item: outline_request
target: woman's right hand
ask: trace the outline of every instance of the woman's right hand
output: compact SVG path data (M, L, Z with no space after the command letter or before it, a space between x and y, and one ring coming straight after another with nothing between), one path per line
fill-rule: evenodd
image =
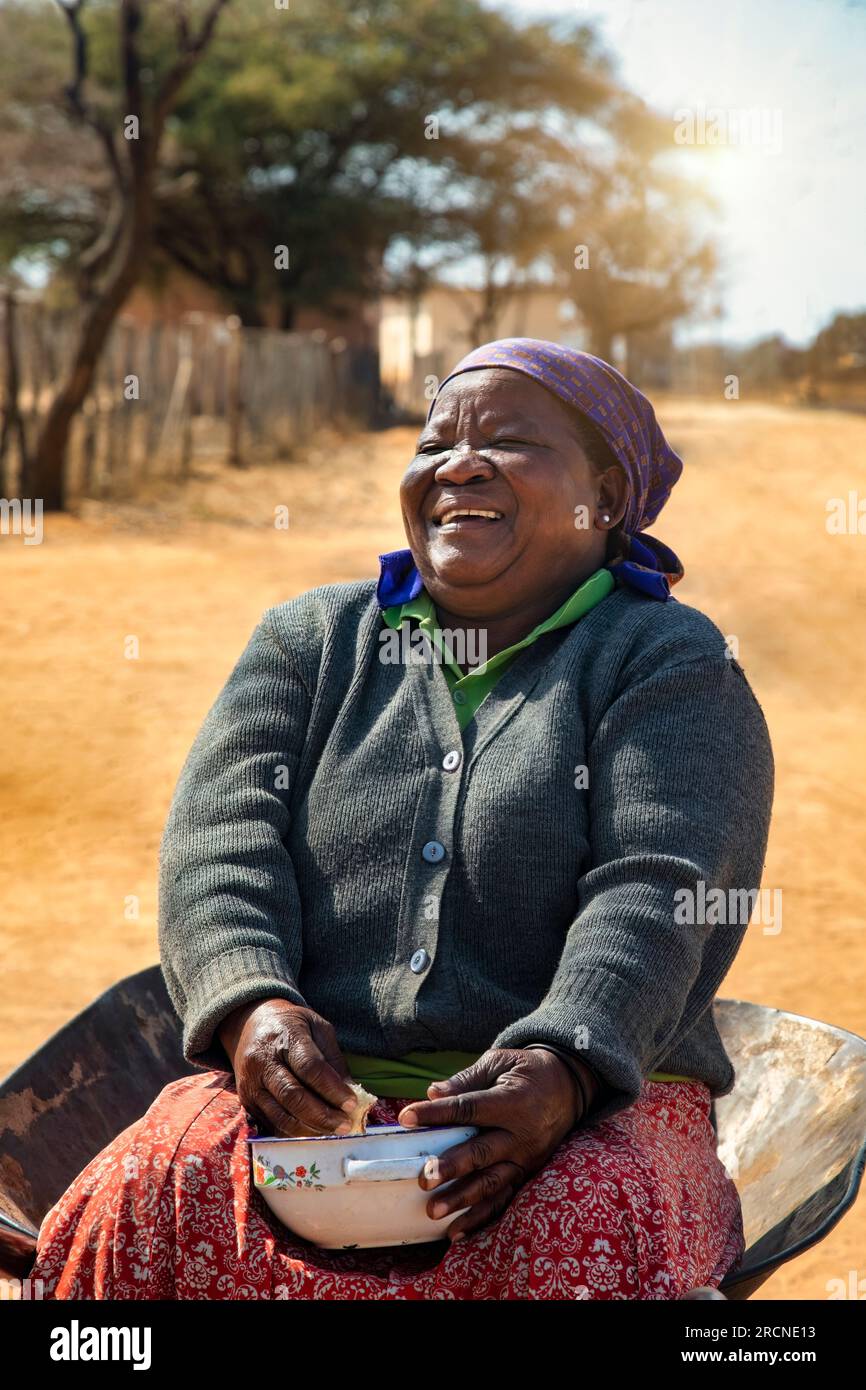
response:
M351 1127L346 1115L358 1104L347 1083L351 1079L332 1025L311 1009L280 998L246 1004L229 1015L220 1026L219 1035L234 1072L239 1099L259 1124L264 1123L271 1133L289 1137L313 1134L348 1133Z

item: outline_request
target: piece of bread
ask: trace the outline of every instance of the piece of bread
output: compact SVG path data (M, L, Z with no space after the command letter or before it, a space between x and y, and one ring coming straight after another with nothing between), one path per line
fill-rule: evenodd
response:
M367 1091L357 1082L349 1082L350 1088L356 1095L357 1101L355 1110L347 1116L353 1128L348 1132L352 1135L362 1135L366 1133L366 1122L370 1110L376 1102L378 1098Z

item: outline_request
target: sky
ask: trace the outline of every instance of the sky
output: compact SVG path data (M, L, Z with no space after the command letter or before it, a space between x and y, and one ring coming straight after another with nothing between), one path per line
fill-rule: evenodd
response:
M488 0L489 6L529 18L567 15L595 24L626 85L662 112L671 112L672 129L685 108L712 121L719 111L725 113L717 127L727 142L715 148L694 144L677 146L677 157L704 171L702 177L720 205L715 234L722 258L722 318L689 326L679 337L744 342L779 331L792 343L805 343L840 310L866 310L866 0L511 0ZM755 137L737 138L730 111L761 112Z

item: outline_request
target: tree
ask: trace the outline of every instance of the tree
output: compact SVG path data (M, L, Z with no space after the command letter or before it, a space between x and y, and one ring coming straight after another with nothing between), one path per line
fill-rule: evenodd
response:
M454 286L466 320L466 346L494 337L503 312L518 290L551 285L562 278L557 258L564 196L577 201L589 166L588 135L601 131L622 92L587 26L538 23L520 28L521 49L516 53L502 47L501 39L487 37L487 73L504 82L499 100L446 111L442 119L436 177L428 191L426 206L440 228L432 254L429 236L406 238L413 252L395 286L418 296L433 279L449 282L450 271L460 284Z
M741 349L736 355L736 369L744 381L748 381L750 388L757 388L795 382L802 376L807 365L808 352L789 344L781 334L776 333L765 337Z
M108 204L98 193L106 183L104 161L96 140L82 135L80 124L72 122L64 110L63 88L69 72L68 38L54 0L50 4L12 3L0 8L0 151L0 267L6 275L15 261L23 266L31 258L44 264L80 251L96 236Z
M285 328L303 306L327 307L380 292L387 257L389 286L402 284L406 258L390 255L397 246L417 248L428 268L489 247L501 274L506 263L496 244L506 230L517 247L542 213L538 179L517 178L517 163L530 171L548 157L554 126L599 119L615 86L586 29L559 37L543 25L522 26L470 0L371 0L362 8L350 0L283 13L253 0L233 0L210 51L183 88L164 147L154 207L154 252L150 268L174 263L217 290L246 324L261 324L277 302ZM104 224L108 205L95 174L64 150L61 169L51 163L52 140L41 140L38 161L7 186L0 238L52 260L64 274L87 232ZM52 115L5 60L0 41L0 75L22 120L7 134L26 142L28 129L46 127ZM116 62L107 42L105 6L93 13L93 78L109 100L117 88ZM159 9L149 16L152 46L165 62L169 40ZM287 245L290 263L275 270L274 247ZM572 155L560 165L560 181L573 177ZM13 51L19 21L10 26L0 11L0 32L12 27ZM41 32L30 32L29 45L53 42ZM69 164L75 169L75 198L69 199Z
M468 139L451 155L450 181L455 195L450 215L464 264L461 277L465 286L468 265L477 293L459 296L466 318L466 347L495 338L503 311L521 288L554 282L556 267L551 252L561 234L559 222L560 196L563 185L574 182L581 156L568 139L541 131L517 129L504 138L500 135Z
M96 137L112 181L112 193L105 225L78 257L77 282L81 313L68 367L55 392L37 437L28 489L42 498L45 509L62 509L65 503L65 460L70 427L91 386L99 356L117 314L148 263L153 241L154 193L166 123L187 78L208 47L220 14L229 0L212 0L195 20L183 0L174 5L176 52L159 79L149 83L142 55L143 0L118 0L119 63L122 74L122 108L111 110L88 94L88 37L82 22L83 0L57 0L68 23L72 46L72 77L66 88L66 102L74 122Z
M277 298L287 328L300 307L378 294L383 286L382 264L387 258L389 288L404 288L418 271L418 260L392 254L396 247L415 248L428 268L477 250L497 217L503 223L506 187L517 223L533 221L525 185L518 192L516 164L525 149L527 166L538 163L550 138L544 124L597 116L610 91L610 79L585 30L579 36L555 37L545 25L521 26L471 0L371 0L361 11L354 0L332 0L326 9L294 19L291 46L274 38L273 27L260 12L236 11L209 62L201 68L178 110L182 125L177 151L178 193L160 202L159 244L171 259L224 292L245 322L260 322L265 302ZM290 265L274 275L273 247L281 242L290 249Z
M866 366L866 313L840 313L835 315L828 325L817 334L809 350L809 364L816 377L831 377L853 371L862 371Z
M568 233L561 260L570 266L568 289L588 328L592 353L610 361L615 336L649 332L689 314L698 306L713 280L717 260L711 239L702 231L700 213L709 210L710 201L698 186L672 172L662 160L671 147L670 125L641 102L625 97L610 120L611 148L601 153L589 167L580 198L562 217Z
M0 81L9 93L0 124L13 155L11 174L0 173L0 258L14 265L25 255L57 269L49 290L55 297L75 284L94 329L82 350L90 374L70 373L40 440L41 458L57 489L63 442L126 286L177 265L209 285L247 325L277 320L287 329L307 305L334 311L387 290L420 294L433 276L473 266L482 302L466 328L472 339L493 336L502 309L517 288L545 282L569 291L590 324L595 348L608 356L613 334L663 323L692 309L711 270L711 253L689 224L696 197L661 169L662 124L623 92L587 26L520 23L474 0L332 0L328 5L282 11L256 0L234 0L162 112L157 91L178 62L178 33L169 19L187 9L176 2L148 8L145 53L136 52L147 160L133 161L119 124L132 110L126 62L117 65L115 31L118 0L89 0L85 69L70 87L65 125L45 97L59 84L57 37L27 4L0 9ZM22 54L36 46L41 75L38 91L20 77ZM574 242L590 243L592 272L572 272ZM78 5L63 5L78 43L82 28ZM144 14L144 5L120 4L120 13ZM127 181L124 195L113 155ZM200 13L205 0L188 1Z

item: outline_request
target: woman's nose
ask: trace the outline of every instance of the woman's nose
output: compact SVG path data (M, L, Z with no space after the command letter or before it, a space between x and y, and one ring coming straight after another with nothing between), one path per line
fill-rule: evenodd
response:
M448 458L438 466L434 475L437 482L448 482L463 484L479 479L488 479L493 476L494 470L492 465L480 456L468 445L454 447L450 452Z

